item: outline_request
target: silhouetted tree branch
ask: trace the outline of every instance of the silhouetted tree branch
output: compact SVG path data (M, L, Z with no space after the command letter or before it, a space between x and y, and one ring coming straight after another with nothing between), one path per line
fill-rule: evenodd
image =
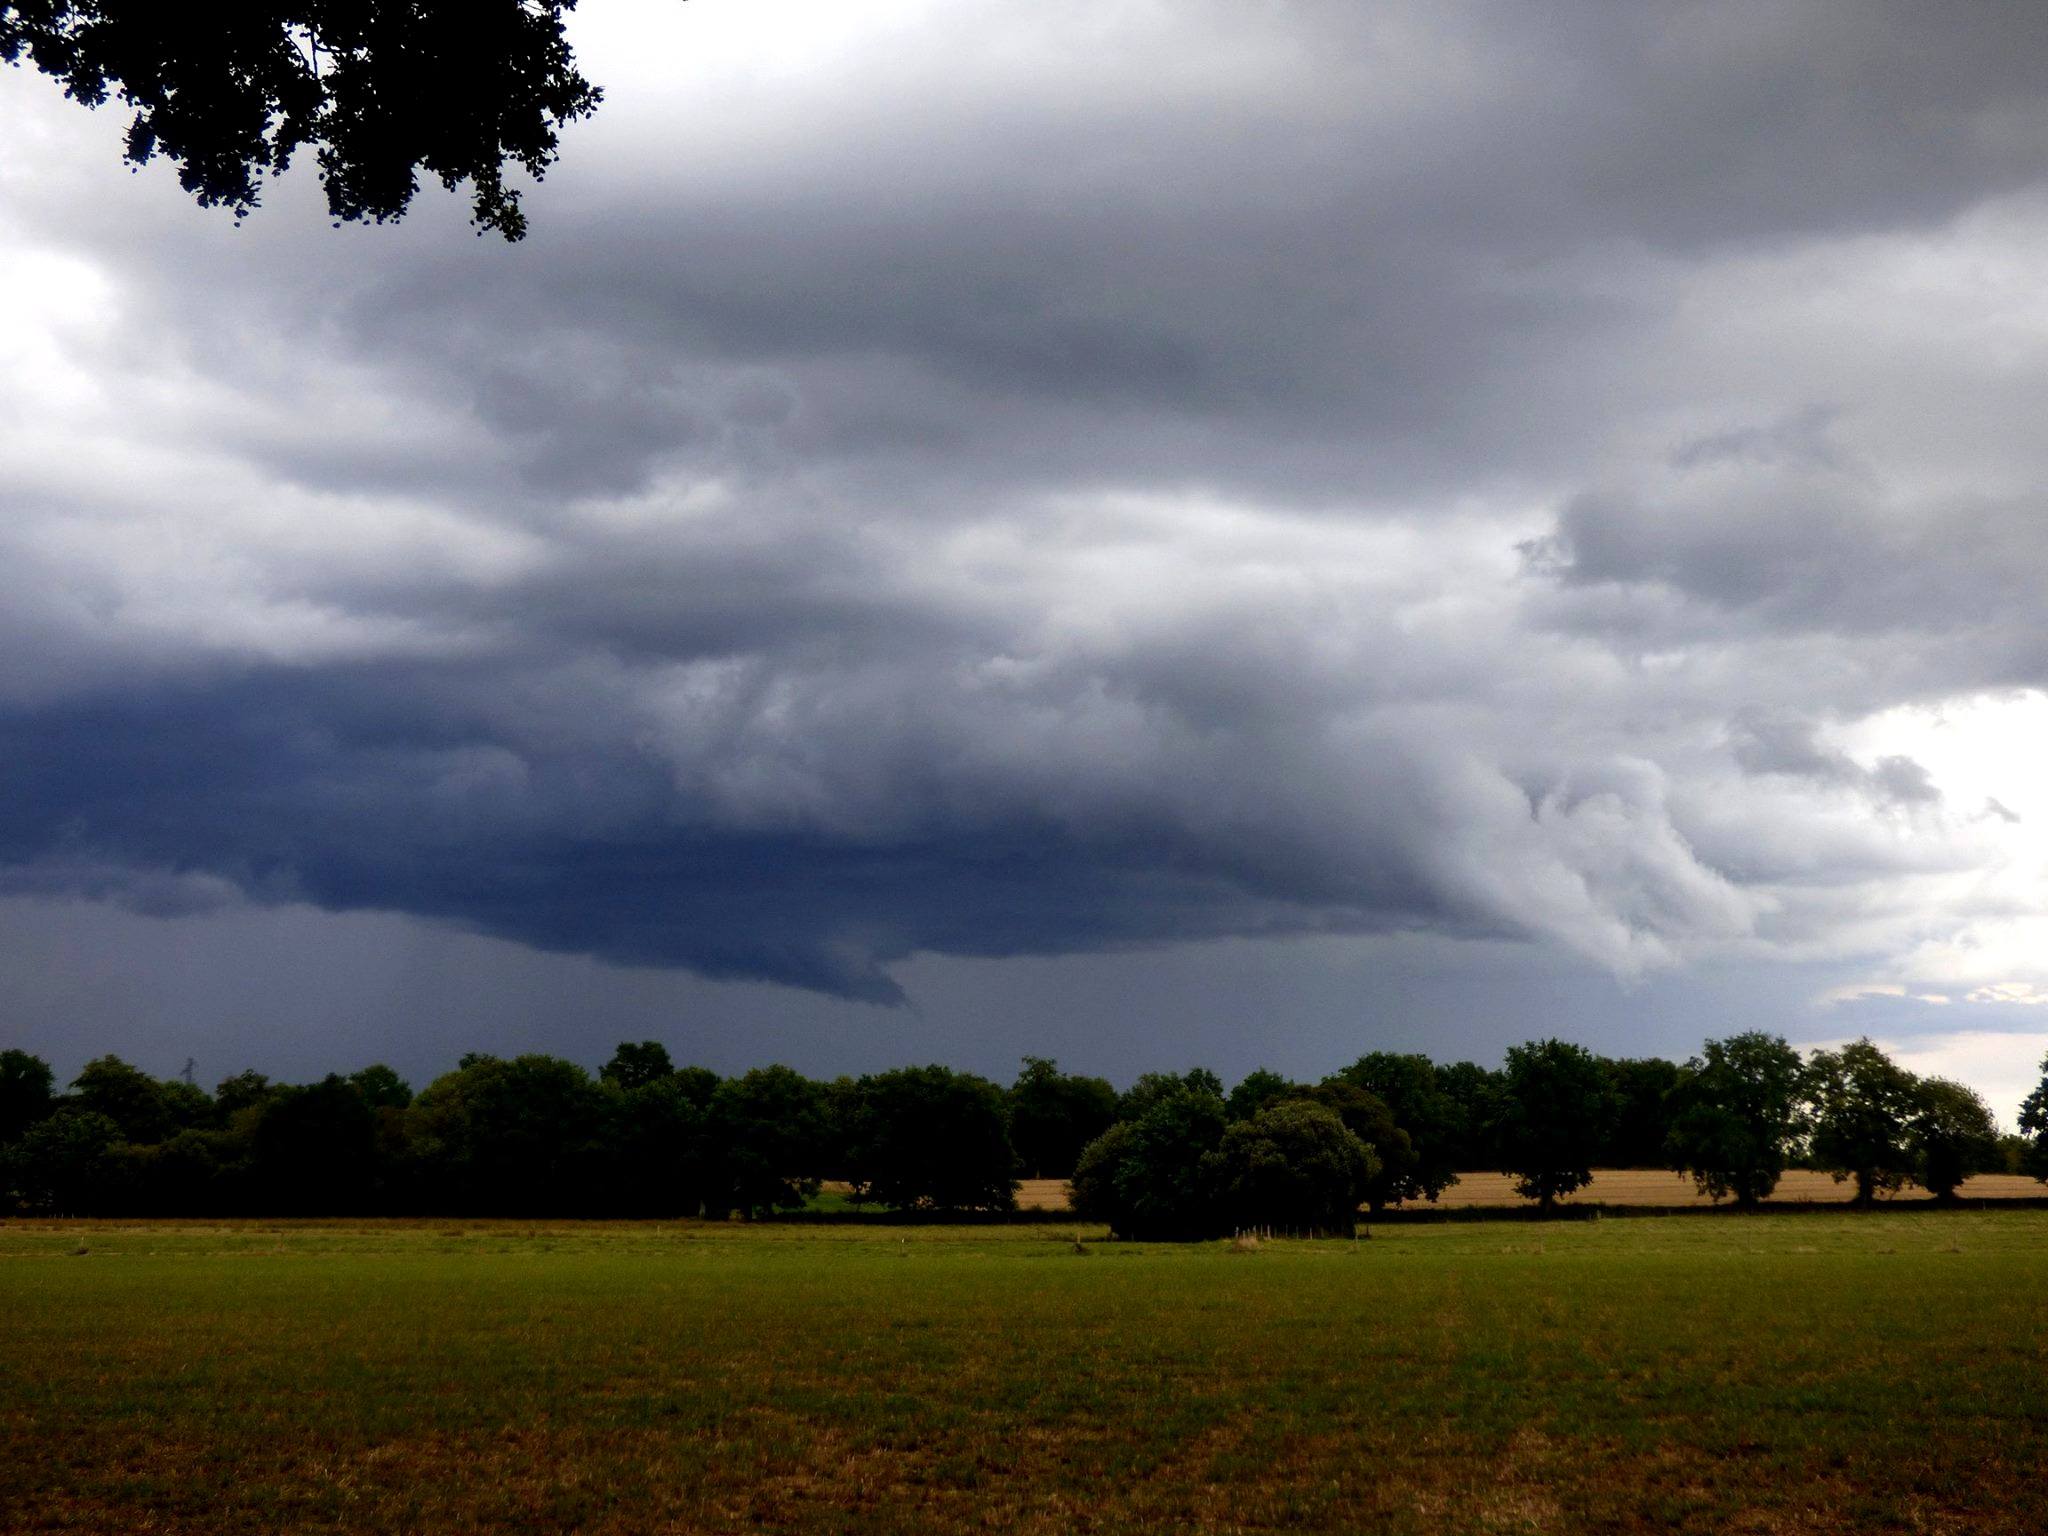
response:
M114 97L134 110L125 157L138 166L160 155L177 164L181 183L203 206L226 206L240 219L257 206L264 178L283 171L302 147L313 147L331 213L337 221L390 221L404 215L424 170L450 189L469 182L477 227L517 241L527 230L518 192L505 184L506 168L516 165L538 179L555 159L560 126L593 113L602 93L578 73L563 30L575 0L282 0L278 3L163 4L161 0L20 0L0 6L0 60L29 63L62 82L70 98L96 108Z

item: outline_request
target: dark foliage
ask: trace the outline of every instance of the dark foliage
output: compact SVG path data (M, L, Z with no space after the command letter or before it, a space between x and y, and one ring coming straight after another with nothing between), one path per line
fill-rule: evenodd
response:
M1013 1211L1021 1135L1045 1168L1071 1156L1074 1209L1130 1238L1195 1239L1244 1227L1343 1232L1357 1211L1437 1195L1460 1160L1481 1149L1545 1210L1582 1186L1599 1160L1664 1116L1667 1158L1713 1196L1751 1205L1768 1197L1795 1156L1855 1181L1860 1202L1914 1179L1948 1199L1971 1173L2002 1168L2048 1174L2048 1071L2021 1111L2021 1135L2000 1138L1984 1101L1961 1084L1914 1077L1867 1040L1802 1059L1782 1038L1753 1031L1710 1042L1689 1063L1611 1062L1555 1039L1513 1047L1503 1071L1372 1052L1315 1087L1254 1071L1226 1099L1213 1072L1148 1073L1118 1100L1109 1085L1028 1056L1012 1089L937 1065L819 1083L778 1065L723 1080L703 1067L677 1067L659 1042L622 1043L598 1076L557 1057L468 1055L418 1096L386 1065L299 1086L240 1071L208 1094L186 1081L157 1079L112 1055L95 1058L61 1094L46 1063L16 1049L0 1055L0 1213L192 1216L403 1214L748 1218L806 1207L829 1178L893 1212L998 1214ZM1643 1118L1634 1131L1616 1131L1632 1097Z
M759 1068L719 1084L711 1100L712 1141L717 1151L717 1193L707 1213L721 1216L736 1209L745 1218L777 1209L798 1209L817 1193L821 1180L817 1170L830 1153L830 1137L824 1097L817 1085L785 1066Z
M1939 1200L1953 1200L1957 1188L1970 1175L1997 1170L2000 1162L1997 1127L1991 1112L1980 1096L1959 1082L1932 1077L1917 1082L1918 1105L1908 1130L1917 1181Z
M1114 1087L1106 1079L1060 1073L1051 1059L1026 1055L1020 1074L1008 1093L1009 1136L1024 1175L1036 1178L1062 1178L1071 1176L1082 1149L1116 1121L1118 1100Z
M1252 1118L1269 1105L1301 1092L1304 1087L1268 1069L1255 1069L1231 1089L1226 1101L1226 1113L1233 1123Z
M1870 1204L1878 1191L1896 1191L1916 1173L1910 1130L1920 1105L1917 1080L1866 1038L1832 1051L1815 1051L1809 1065L1807 1090L1815 1117L1810 1152L1816 1165L1831 1172L1838 1181L1854 1179L1857 1204Z
M1597 1160L1602 1167L1641 1169L1664 1168L1667 1164L1666 1145L1671 1128L1672 1107L1668 1099L1683 1077L1679 1066L1661 1058L1601 1059L1616 1105L1608 1141Z
M1220 1226L1243 1228L1264 1226L1309 1233L1349 1236L1355 1231L1357 1209L1372 1190L1382 1169L1372 1150L1327 1105L1307 1099L1290 1099L1270 1105L1251 1118L1229 1124L1217 1149L1205 1158L1203 1172Z
M1501 1087L1495 1133L1503 1171L1516 1177L1516 1189L1548 1213L1557 1198L1573 1193L1590 1181L1592 1169L1610 1138L1617 1107L1612 1084L1600 1061L1582 1047L1553 1038L1510 1048Z
M0 1147L18 1139L27 1129L50 1113L54 1103L54 1078L51 1068L37 1057L16 1049L0 1050Z
M1203 1162L1220 1145L1228 1122L1223 1098L1193 1074L1181 1079L1163 1078L1154 1084L1141 1115L1120 1122L1084 1150L1072 1180L1074 1207L1080 1215L1107 1222L1120 1237L1154 1239L1189 1239L1210 1236L1223 1229L1224 1220Z
M525 1055L507 1060L488 1056L466 1058L467 1064L435 1081L421 1094L413 1109L413 1147L426 1200L436 1207L502 1215L567 1215L586 1207L595 1172L601 1167L599 1136L605 1100L585 1069L554 1057Z
M1503 1074L1468 1061L1459 1061L1437 1069L1437 1082L1451 1109L1446 1133L1451 1144L1441 1159L1458 1172L1500 1168L1501 1160L1494 1130L1499 1116Z
M1374 1173L1359 1194L1375 1213L1405 1198L1413 1186L1418 1163L1408 1132L1398 1125L1387 1104L1377 1096L1349 1082L1335 1079L1301 1092L1300 1099L1322 1106L1336 1115L1342 1125L1373 1153Z
M872 1200L894 1210L1003 1211L1015 1208L1015 1156L1008 1133L1003 1090L982 1078L936 1065L893 1070L858 1080L845 1153L847 1174L857 1199Z
M1438 1067L1425 1055L1376 1052L1364 1055L1335 1075L1335 1079L1363 1090L1378 1098L1410 1141L1404 1167L1383 1158L1385 1165L1377 1182L1384 1192L1384 1203L1399 1203L1420 1198L1433 1202L1456 1180L1458 1169L1482 1165L1458 1161L1466 1139L1467 1110L1448 1089Z
M1706 1043L1670 1095L1671 1127L1665 1142L1671 1165L1693 1177L1699 1189L1716 1200L1731 1196L1741 1205L1754 1205L1770 1195L1810 1124L1803 1100L1805 1073L1799 1054L1780 1037L1753 1031Z
M2027 1142L2021 1157L2021 1170L2048 1182L2048 1059L2043 1060L2041 1082L2022 1103L2019 1123L2021 1135Z
M576 0L293 0L289 3L174 5L155 0L22 0L0 6L0 60L31 63L87 107L116 99L133 111L125 157L139 167L160 154L177 165L180 183L203 206L225 206L239 218L257 206L265 178L284 171L301 149L312 148L333 218L383 222L403 216L425 172L451 190L468 181L475 224L516 241L526 230L519 194L505 179L513 166L538 179L556 158L559 128L594 111L601 93L578 73L564 35L564 19Z

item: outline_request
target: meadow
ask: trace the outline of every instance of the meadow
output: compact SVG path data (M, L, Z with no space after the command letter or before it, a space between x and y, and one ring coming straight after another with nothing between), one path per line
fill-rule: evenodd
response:
M985 1226L418 1222L209 1224L19 1221L0 1224L0 1525L9 1532L914 1532L1019 1531L1762 1532L1854 1530L2040 1532L2048 1518L2048 1211L1893 1209L1381 1226L1363 1241L1133 1246L1063 1222Z

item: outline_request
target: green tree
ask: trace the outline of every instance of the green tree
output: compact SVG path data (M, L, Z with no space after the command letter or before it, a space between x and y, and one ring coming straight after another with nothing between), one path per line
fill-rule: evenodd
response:
M2022 1161L2023 1170L2048 1183L2048 1058L2043 1059L2041 1081L2023 1102L2019 1119L2020 1132L2029 1142Z
M388 1065L376 1063L348 1075L347 1081L354 1085L366 1104L377 1110L403 1110L410 1105L414 1097L411 1087Z
M250 1137L256 1201L265 1214L338 1215L362 1213L367 1209L378 1178L378 1115L352 1082L332 1073L314 1085L286 1087L268 1096L256 1111Z
M1616 1111L1609 1142L1599 1157L1602 1167L1645 1169L1667 1167L1666 1145L1672 1126L1673 1109L1669 1098L1684 1076L1677 1064L1661 1058L1601 1059L1614 1094Z
M559 1058L534 1054L507 1060L489 1056L465 1056L466 1065L427 1086L407 1115L429 1198L448 1209L488 1214L544 1215L573 1213L589 1206L604 1106L598 1087L582 1067Z
M607 1173L597 1197L601 1208L619 1214L644 1217L693 1217L718 1200L718 1160L712 1132L710 1101L717 1079L707 1087L691 1076L671 1072L631 1088L621 1088L614 1079L604 1083L608 1099Z
M1915 1162L1917 1179L1937 1200L1952 1201L1959 1186L1971 1174L1993 1171L2000 1163L1997 1127L1990 1110L1981 1097L1961 1083L1941 1078L1926 1078L1918 1083L1919 1103L1909 1125L1909 1143Z
M1437 1068L1427 1055L1371 1051L1334 1076L1373 1095L1386 1105L1396 1126L1409 1137L1409 1157L1404 1168L1387 1159L1380 1178L1390 1204L1421 1198L1434 1202L1457 1178L1463 1114L1458 1101L1446 1090Z
M162 1083L114 1055L106 1055L88 1062L72 1085L74 1102L86 1112L104 1116L115 1124L123 1141L140 1144L160 1142L173 1131L175 1123Z
M181 184L203 206L226 206L239 218L256 207L265 178L283 172L300 150L312 149L333 219L385 221L403 216L424 171L450 189L470 183L475 224L516 241L526 229L518 191L505 180L514 165L539 179L556 157L559 128L594 111L601 93L578 73L564 35L564 18L576 0L473 0L465 5L389 4L371 0L303 0L266 6L161 4L154 0L21 0L0 6L0 61L31 63L63 84L67 96L91 108L116 98L133 111L125 158L140 166L160 154L176 164Z
M1596 1056L1582 1047L1553 1038L1509 1048L1502 1081L1495 1129L1503 1170L1515 1178L1518 1193L1537 1200L1545 1215L1552 1211L1556 1200L1588 1184L1596 1157L1609 1142L1616 1106L1612 1085Z
M670 1075L674 1069L670 1055L665 1046L656 1041L643 1041L637 1043L621 1042L600 1072L602 1078L624 1089L641 1087Z
M1412 1190L1418 1163L1409 1135L1396 1124L1390 1108L1377 1096L1343 1079L1333 1079L1300 1092L1296 1097L1328 1108L1373 1153L1374 1173L1361 1197L1376 1214Z
M1071 1174L1082 1149L1116 1120L1117 1094L1106 1079L1061 1073L1052 1059L1026 1055L1022 1069L1007 1095L1009 1137L1024 1171L1031 1177L1064 1178Z
M1911 1141L1911 1128L1919 1106L1918 1080L1865 1037L1835 1051L1815 1050L1808 1065L1808 1094L1815 1120L1810 1149L1815 1163L1839 1181L1855 1180L1855 1203L1867 1206L1879 1191L1896 1191L1912 1178L1917 1168Z
M1348 1236L1355 1231L1357 1209L1375 1183L1380 1166L1372 1151L1328 1106L1304 1098L1271 1104L1250 1119L1228 1124L1216 1149L1205 1157L1202 1170L1222 1220L1236 1227L1264 1226Z
M1231 1089L1225 1101L1228 1118L1234 1123L1252 1118L1269 1105L1302 1092L1303 1086L1275 1072L1263 1068L1253 1070Z
M820 1087L784 1065L755 1069L719 1084L712 1098L713 1138L719 1161L719 1194L714 1201L719 1215L734 1209L749 1218L762 1211L803 1206L818 1190L828 1134Z
M857 1196L899 1210L1007 1211L1015 1207L1016 1159L1007 1128L1003 1090L983 1078L935 1065L887 1071L859 1079L847 1152L848 1174Z
M30 1211L59 1215L96 1215L105 1212L116 1176L112 1155L122 1136L119 1125L104 1113L68 1106L32 1124L5 1152L3 1185L13 1188L17 1202Z
M1469 1061L1460 1061L1438 1068L1438 1085L1453 1108L1449 1132L1451 1146L1440 1158L1458 1172L1500 1168L1501 1162L1495 1129L1500 1113L1500 1100L1503 1084L1502 1074Z
M1188 1239L1213 1235L1225 1226L1202 1160L1220 1145L1228 1121L1223 1099L1203 1083L1168 1079L1172 1085L1157 1092L1139 1117L1121 1121L1085 1149L1071 1181L1076 1212L1084 1217L1107 1222L1117 1235L1127 1238Z
M17 1049L0 1050L0 1147L15 1141L33 1124L45 1117L54 1107L54 1075L49 1065L38 1057Z
M1752 1207L1771 1194L1810 1123L1804 1107L1805 1071L1799 1054L1783 1038L1756 1030L1706 1042L1671 1094L1672 1124L1665 1143L1671 1165L1693 1177L1699 1189L1717 1201L1732 1195L1738 1204Z
M236 1116L259 1107L278 1090L267 1075L251 1070L245 1070L225 1078L216 1086L213 1096L216 1120L223 1124L232 1122Z
M1190 1092L1213 1097L1222 1103L1223 1089L1218 1075L1208 1068L1195 1067L1183 1074L1152 1072L1143 1074L1119 1097L1117 1115L1120 1120L1140 1120L1155 1104Z

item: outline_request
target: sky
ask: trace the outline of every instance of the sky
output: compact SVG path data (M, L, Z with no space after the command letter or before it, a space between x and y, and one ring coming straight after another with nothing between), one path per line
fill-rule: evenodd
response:
M1153 1067L1324 1074L1370 1048L1496 1061L1511 1042L1556 1034L1613 1054L1689 1055L1705 1037L1762 1027L1809 1046L1870 1034L1914 1068L1971 1082L2008 1123L2048 1051L2048 85L2048 12L2035 6L1235 0L586 0L571 41L606 100L527 199L528 240L476 239L462 199L429 187L400 225L331 228L310 165L274 182L247 223L192 206L165 164L128 172L119 111L83 112L40 75L0 70L0 499L0 1036L70 1071L107 1049L162 1072L314 1074L383 1059L425 1082L465 1051L554 1050L594 1065L628 1037L729 1072L776 1059L825 1075L935 1059L1007 1079L1027 1052L1124 1082Z

